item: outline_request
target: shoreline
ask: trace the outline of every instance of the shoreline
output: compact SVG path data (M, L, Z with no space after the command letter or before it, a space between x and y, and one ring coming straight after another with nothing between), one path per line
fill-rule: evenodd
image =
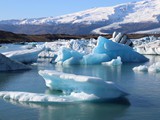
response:
M102 36L107 38L111 38L112 36L112 34L102 34L104 35L96 34L81 35L77 35L61 34L41 34L33 35L21 34L11 33L13 32L0 31L0 43L8 43L25 42L51 42L55 41L59 39L63 39L67 40L74 39L92 39L90 38L96 39L99 37L97 36ZM130 39L136 39L144 37L154 36L156 37L160 37L160 34L126 34L129 40Z

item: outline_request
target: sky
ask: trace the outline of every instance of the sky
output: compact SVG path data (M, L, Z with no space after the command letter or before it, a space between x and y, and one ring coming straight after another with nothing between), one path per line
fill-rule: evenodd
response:
M123 3L138 1L141 1L139 0L0 0L0 20L16 19L33 18L50 17L50 16L54 17L62 15L68 14L85 10L97 7L103 7L112 6Z

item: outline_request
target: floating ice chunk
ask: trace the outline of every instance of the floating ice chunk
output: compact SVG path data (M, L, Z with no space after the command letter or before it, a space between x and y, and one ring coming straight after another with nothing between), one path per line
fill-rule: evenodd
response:
M115 38L116 37L118 33L115 31L114 31L112 35L112 38Z
M82 59L83 55L78 52L73 50L69 48L61 47L58 53L58 56L55 60L55 62L59 62L62 63L68 59L72 58L72 60L71 59L72 62L66 62L66 64L69 63L67 64L74 63L76 62L74 61L73 60L78 60Z
M24 45L20 48L27 49L32 49L36 48L36 43L32 43L31 45L31 43L27 45Z
M37 61L38 55L43 49L44 48L40 48L38 49L24 50L20 50L7 52L3 53L4 55L14 60L24 63L28 63Z
M133 70L135 71L148 71L148 67L145 65L141 65L137 67L134 67Z
M52 51L43 50L45 51L40 52L38 55L39 58L53 58L57 57L56 53Z
M117 66L122 64L121 59L122 58L118 56L117 59L112 59L111 61L107 62L102 62L103 65L110 65Z
M148 72L154 73L153 72L155 73L160 72L160 62L156 62L158 63L155 63L149 66L148 68Z
M60 47L65 46L66 46L67 42L65 41L57 40L59 41L51 42L46 42L45 41L44 46L46 50L50 50L56 52L58 51Z
M94 64L101 64L103 62L112 60L110 58L110 56L109 58L107 54L87 54L89 55L84 55L82 60L81 63L82 64L91 64L89 65Z
M160 72L160 62L156 62L158 63L155 63L149 66L141 65L137 67L134 67L133 70L136 71L148 71L150 73L155 73Z
M64 103L71 102L88 101L95 101L102 100L96 96L92 94L88 94L83 92L79 93L75 93L73 92L69 95L58 95L60 96L54 95L50 95L37 93L21 92L13 92L5 91L1 91L0 93L0 97L7 100L12 100L20 102L38 103Z
M12 60L1 54L0 55L0 71L4 71L15 70L23 70L30 69L28 66L13 60Z
M144 43L144 40L140 45L138 44L139 45L135 44L135 50L140 53L142 54L153 55L160 55L160 48L159 50L160 45L160 41L159 40L153 41L149 41L148 43L146 39Z
M73 93L71 92L79 93L83 92L87 94L92 94L98 97L99 98L108 99L112 99L127 95L126 93L121 90L112 82L108 82L101 79L102 78L88 76L84 76L72 74L63 73L55 71L45 70L43 71L39 71L39 73L44 79L46 83L46 86L52 89L59 90L60 90L67 93Z
M117 43L114 42L105 38L100 36L99 38L98 36L98 41L97 46L93 49L93 53L102 54L106 54L112 59L116 59L119 55L121 58L123 63L124 62L144 62L148 61L148 59L142 55L136 52L130 47L129 46Z
M118 34L119 35L115 36L114 41L118 43L119 43L121 39L123 36L123 34L122 33L118 33Z

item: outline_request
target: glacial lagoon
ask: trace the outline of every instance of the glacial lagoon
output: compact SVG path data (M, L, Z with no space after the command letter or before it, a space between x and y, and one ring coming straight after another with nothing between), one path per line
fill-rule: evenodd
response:
M124 101L116 102L85 102L59 103L55 103L49 104L45 103L35 103L19 102L12 100L6 100L0 99L0 107L1 105L0 114L0 120L27 120L25 119L34 120L81 120L107 120L105 119L112 120L114 119L119 120L134 120L139 119L152 120L150 119L158 120L160 117L160 73L136 72L132 71L133 67L141 65L143 63L125 63L119 66L93 65L79 65L65 66L50 64L47 59L39 59L37 64L32 64L32 70L25 71L3 72L0 73L0 91L18 91L35 93L50 94L58 96L62 94L60 91L56 91L50 90L46 87L43 79L38 73L39 70L55 70L67 73L90 76L99 77L105 80L114 82L115 84L119 86L129 94ZM146 56L151 60L143 64L148 65L159 61L159 56Z

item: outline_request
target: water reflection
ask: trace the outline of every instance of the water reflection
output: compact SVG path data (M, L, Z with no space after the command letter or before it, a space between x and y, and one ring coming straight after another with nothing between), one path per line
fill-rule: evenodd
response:
M114 119L119 118L124 115L129 106L130 105L119 104L103 103L79 103L55 104L39 104L22 102L11 101L12 100L8 101L15 105L26 107L37 108L39 109L39 119L42 120L82 120L80 119L87 120L99 120L97 119L104 120L110 120Z
M40 120L45 120L43 119L51 120L55 119L56 120L79 120L77 119L82 120L80 119L87 120L99 120L97 119L103 120L101 119L105 120L109 119L110 120L118 118L124 115L125 112L127 108L127 106L124 106L120 105L115 107L114 105L108 104L99 104L87 103L85 104L78 104L62 105L64 106L60 105L49 106L48 108L44 108L40 110Z

